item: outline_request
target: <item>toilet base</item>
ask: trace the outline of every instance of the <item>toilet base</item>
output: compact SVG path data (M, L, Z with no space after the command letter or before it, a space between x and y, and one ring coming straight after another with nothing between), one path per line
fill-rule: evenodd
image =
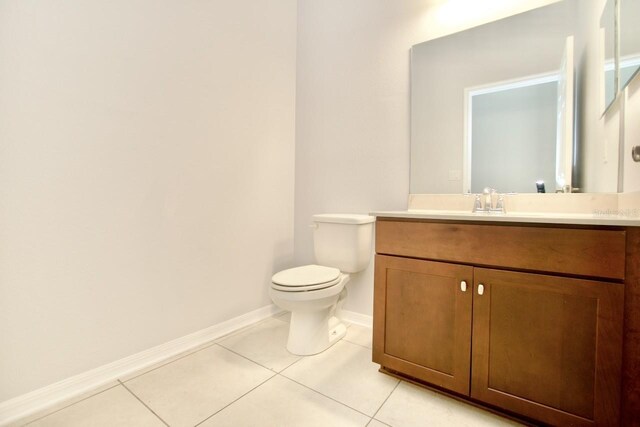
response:
M346 335L346 326L336 317L331 315L333 310L330 308L317 312L293 312L291 317L289 333L287 345L287 350L293 354L303 356L311 355L320 353L327 349Z
M345 285L349 280L349 275L341 272L341 279L339 283L328 288L306 292L283 292L270 287L270 295L275 304L284 309L291 311L287 349L292 354L303 356L316 354L325 350L345 336L346 332L346 327L340 319L343 305L347 296Z

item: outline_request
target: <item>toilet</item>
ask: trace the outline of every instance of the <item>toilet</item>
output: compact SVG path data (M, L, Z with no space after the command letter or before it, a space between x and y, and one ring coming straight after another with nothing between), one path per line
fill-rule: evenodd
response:
M367 215L347 214L319 214L313 216L313 232L315 259L318 265L314 264L283 270L273 275L270 290L271 299L280 308L291 311L291 316L287 346L288 351L297 355L310 355L322 352L346 335L346 327L340 319L340 311L348 292L345 287L350 278L349 274L363 271L369 264L372 252L373 232L375 218Z

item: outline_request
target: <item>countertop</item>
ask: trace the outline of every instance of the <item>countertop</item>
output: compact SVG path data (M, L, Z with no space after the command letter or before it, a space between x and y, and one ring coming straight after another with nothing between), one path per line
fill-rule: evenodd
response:
M427 210L412 209L404 211L379 211L371 212L370 215L377 217L442 220L520 223L562 224L583 225L624 226L640 226L640 209L616 210L605 210L587 214L579 213L552 213L516 212L503 214L483 213L473 213L465 211Z

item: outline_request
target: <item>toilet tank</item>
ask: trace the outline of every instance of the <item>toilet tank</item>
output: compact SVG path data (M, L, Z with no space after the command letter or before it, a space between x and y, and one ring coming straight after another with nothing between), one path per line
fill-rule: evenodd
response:
M313 216L314 228L314 249L316 261L320 265L337 268L341 271L347 273L354 273L364 270L368 265L372 256L373 242L373 234L375 218L367 215L347 214L319 214Z

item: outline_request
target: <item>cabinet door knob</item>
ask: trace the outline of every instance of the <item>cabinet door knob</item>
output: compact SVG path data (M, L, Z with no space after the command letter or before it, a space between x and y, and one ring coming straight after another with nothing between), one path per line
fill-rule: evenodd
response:
M483 295L484 291L484 285L480 283L478 286L478 295Z
M467 282L463 280L463 281L460 282L460 288L462 292L466 292L467 290Z

